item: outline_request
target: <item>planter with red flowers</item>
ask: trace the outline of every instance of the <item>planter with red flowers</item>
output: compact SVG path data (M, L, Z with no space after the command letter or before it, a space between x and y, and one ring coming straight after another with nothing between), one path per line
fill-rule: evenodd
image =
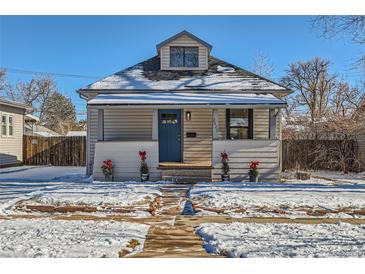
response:
M249 169L249 181L252 182L258 182L259 174L258 166L259 166L260 161L251 161Z
M221 153L221 155L222 171L221 178L223 182L227 182L230 181L230 177L229 172L230 170L228 162L229 160L228 155L225 151Z
M103 173L105 177L105 181L113 181L113 164L112 160L105 160L104 162L103 160L103 165L101 167Z
M141 182L144 182L149 180L149 169L147 164L146 161L147 156L146 151L139 151L139 156L141 161L140 166L140 174Z

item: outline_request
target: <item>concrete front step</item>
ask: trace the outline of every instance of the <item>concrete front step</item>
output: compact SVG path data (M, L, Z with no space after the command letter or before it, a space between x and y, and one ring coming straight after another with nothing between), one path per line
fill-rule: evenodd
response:
M203 177L185 176L162 176L162 179L165 180L171 180L177 183L186 184L202 182L211 182L211 177Z
M211 169L163 169L161 172L162 176L171 176L176 177L174 176L193 177L211 177Z

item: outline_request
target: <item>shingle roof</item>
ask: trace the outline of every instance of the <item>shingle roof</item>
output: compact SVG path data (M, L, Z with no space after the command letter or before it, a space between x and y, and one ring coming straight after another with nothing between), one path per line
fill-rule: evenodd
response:
M220 91L233 92L237 91L264 92L291 92L288 89L276 83L234 65L228 63L212 56L209 56L208 65L208 70L188 70L184 71L160 70L160 58L156 56L145 61L106 77L79 90L80 91L97 91L101 90L124 91L168 91L179 90Z

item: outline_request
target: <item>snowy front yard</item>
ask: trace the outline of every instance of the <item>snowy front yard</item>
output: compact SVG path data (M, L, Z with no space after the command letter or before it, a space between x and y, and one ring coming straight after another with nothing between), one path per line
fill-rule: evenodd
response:
M197 228L197 233L204 239L206 252L221 254L230 257L327 257L365 257L365 225L353 225L345 223L329 224L292 224L270 223L236 223L226 224L206 223Z
M365 213L365 185L341 185L331 186L317 183L314 181L305 184L273 183L201 183L194 185L190 193L192 204L198 215L216 215L221 214L236 217L314 217L318 216L323 217L342 217L346 218L357 217L364 217Z
M137 253L142 251L145 238L149 228L148 225L124 222L117 222L105 221L101 222L93 221L59 221L43 219L26 220L24 219L17 220L0 220L0 257L66 257L70 258L83 257L121 257Z

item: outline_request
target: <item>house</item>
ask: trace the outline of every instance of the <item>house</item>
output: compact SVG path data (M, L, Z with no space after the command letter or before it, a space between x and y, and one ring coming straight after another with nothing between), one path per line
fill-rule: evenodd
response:
M12 165L21 164L23 160L23 142L24 122L25 112L32 109L21 103L16 102L7 100L0 98L0 113L1 121L0 144L0 167L10 166Z
M39 118L35 116L30 114L26 114L25 117L25 122L24 135L32 136L51 137L57 137L62 135L40 124L40 122Z
M283 98L292 92L276 83L212 56L212 45L186 31L183 31L158 44L156 56L109 76L78 90L79 95L87 101L87 174L93 174L96 179L103 178L101 167L103 160L110 159L114 161L114 177L118 180L138 179L140 175L138 151L143 150L147 151L147 162L150 168L150 179L155 180L169 178L188 180L220 180L221 172L220 154L224 151L229 155L231 180L247 180L249 163L253 160L260 160L261 180L278 180L281 162L281 109L287 107Z

